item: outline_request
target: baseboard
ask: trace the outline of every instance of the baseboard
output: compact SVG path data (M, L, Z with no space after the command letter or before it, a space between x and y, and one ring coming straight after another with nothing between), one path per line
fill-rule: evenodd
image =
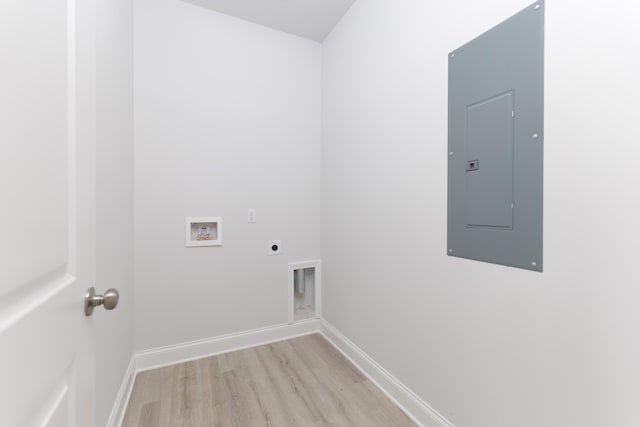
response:
M325 320L320 320L320 333L335 347L357 367L393 401L414 421L422 427L453 427L455 426L388 372L374 360Z
M114 404L109 418L107 423L107 427L120 427L122 422L130 395L132 390L136 372L135 356L132 356L128 367L126 371Z
M136 352L134 356L137 372L148 370L202 358L270 343L319 332L319 320L311 319L295 323L279 325L238 333L174 345Z

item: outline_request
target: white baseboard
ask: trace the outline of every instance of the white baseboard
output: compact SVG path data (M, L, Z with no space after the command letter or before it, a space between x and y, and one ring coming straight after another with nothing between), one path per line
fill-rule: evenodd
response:
M455 426L388 372L374 360L325 320L320 320L320 333L335 347L357 367L393 401L411 418L422 427L453 427Z
M135 353L136 372L139 372L202 358L270 343L319 332L319 320L315 319L289 324L278 325L259 329L174 345L142 351Z
M130 395L132 390L136 372L135 356L132 356L130 362L126 371L110 415L107 423L107 427L120 427L122 422Z

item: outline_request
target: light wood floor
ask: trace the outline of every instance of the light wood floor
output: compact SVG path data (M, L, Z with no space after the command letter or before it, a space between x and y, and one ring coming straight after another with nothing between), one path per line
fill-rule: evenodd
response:
M230 426L249 427L272 426L276 427L335 426L391 427L416 426L411 420L318 333L298 338L144 372L137 375L122 427L178 427Z

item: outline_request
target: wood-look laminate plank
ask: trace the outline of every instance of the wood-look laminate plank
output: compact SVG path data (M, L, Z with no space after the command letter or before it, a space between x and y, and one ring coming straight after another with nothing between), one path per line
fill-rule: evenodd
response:
M150 403L144 404L141 408L139 420L137 425L159 425L160 420L159 415L160 401L156 401Z
M144 372L137 375L122 426L127 427L325 427L331 426L402 427L416 425L351 363L318 333L302 337L220 355Z

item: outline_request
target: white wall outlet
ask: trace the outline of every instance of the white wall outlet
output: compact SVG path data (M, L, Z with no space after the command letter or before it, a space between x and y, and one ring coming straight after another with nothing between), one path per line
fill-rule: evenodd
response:
M254 208L250 208L248 209L247 218L247 222L250 223L255 223L257 222L256 215L256 209Z
M268 242L268 255L278 255L282 253L283 252L283 248L282 243L280 240L272 240Z

